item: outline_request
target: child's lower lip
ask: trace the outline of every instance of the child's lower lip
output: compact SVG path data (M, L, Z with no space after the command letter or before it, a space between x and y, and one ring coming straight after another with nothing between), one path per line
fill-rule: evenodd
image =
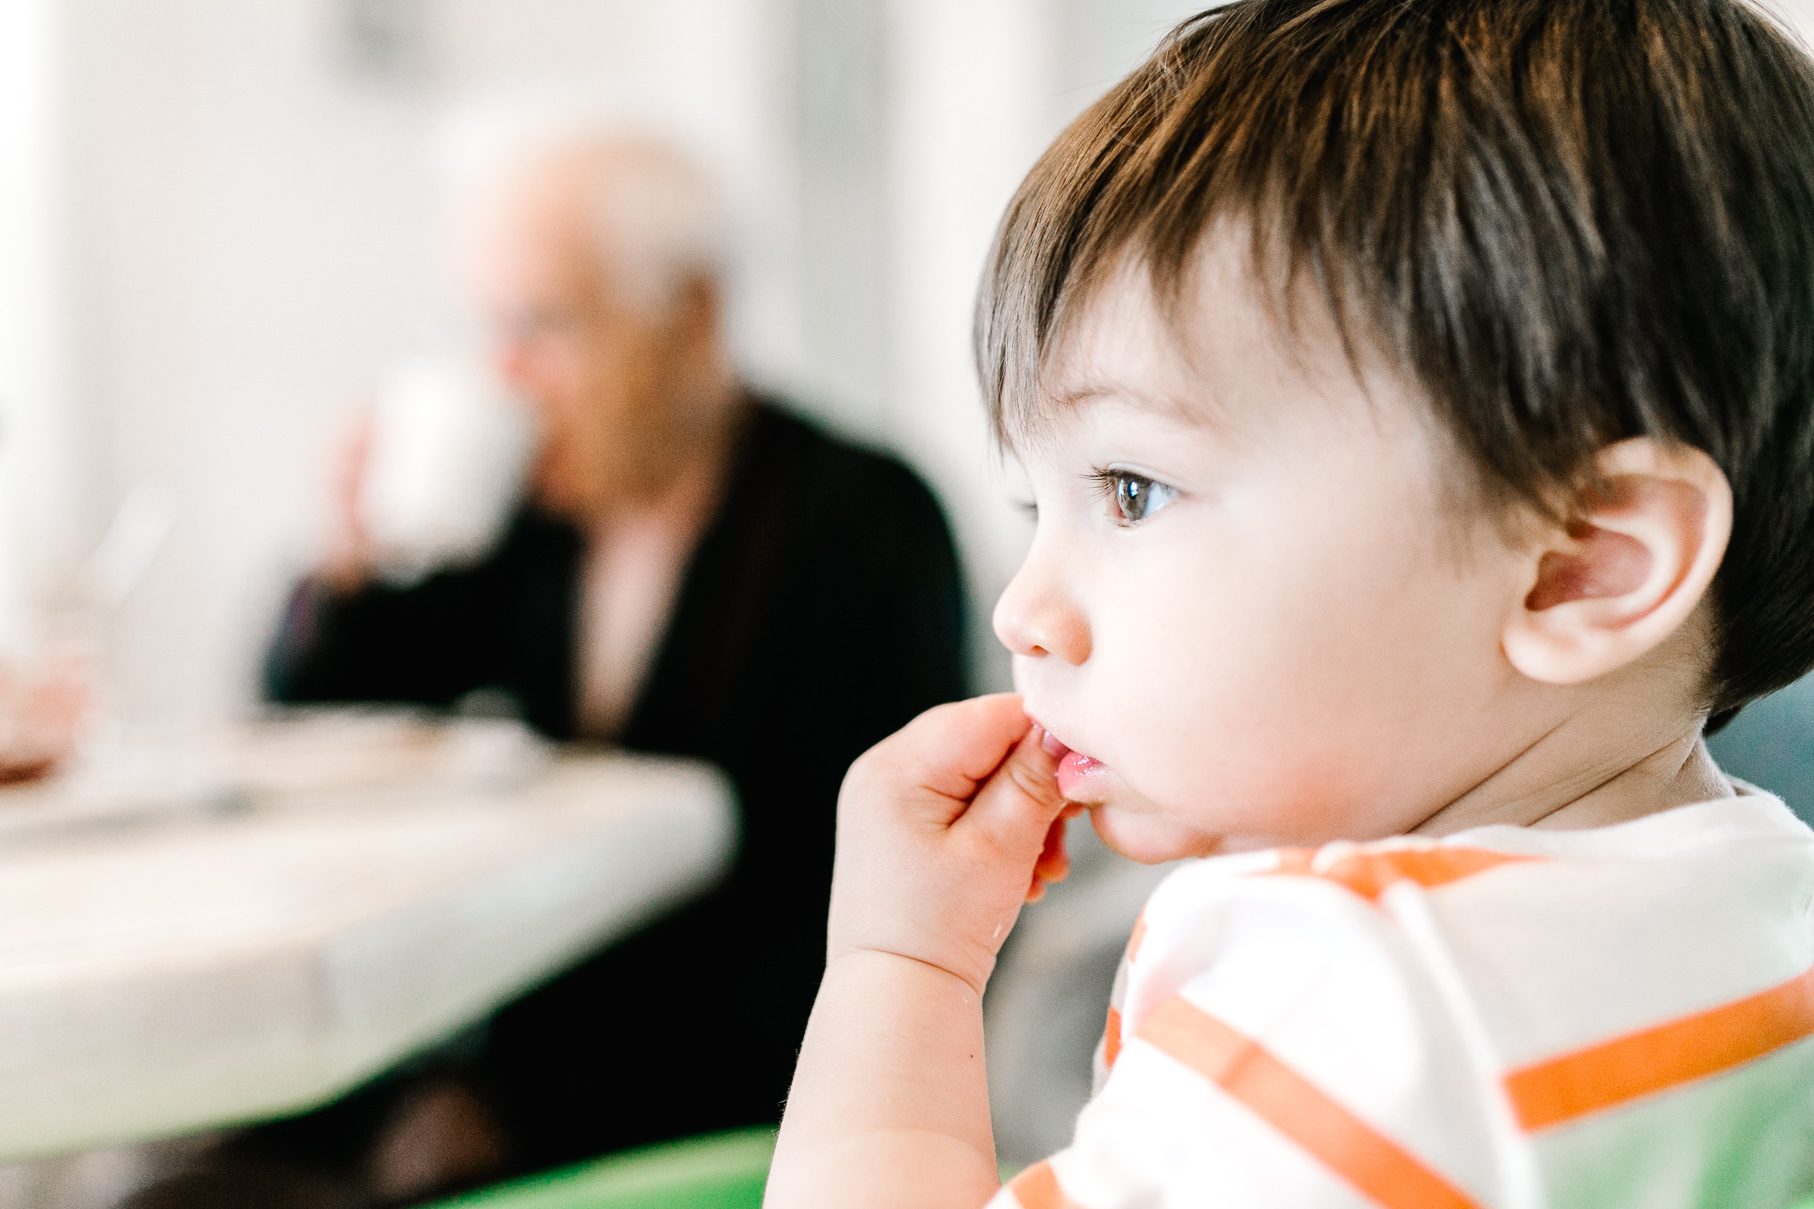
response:
M1099 760L1076 751L1068 751L1060 760L1056 774L1057 785L1063 797L1075 800L1080 796L1078 792L1092 777L1104 771L1105 767Z

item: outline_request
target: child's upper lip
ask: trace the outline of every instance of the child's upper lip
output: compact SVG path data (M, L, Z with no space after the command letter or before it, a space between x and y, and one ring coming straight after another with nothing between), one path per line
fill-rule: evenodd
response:
M1049 740L1057 742L1064 750L1052 753L1056 759L1063 759L1066 755L1075 753L1081 756L1087 754L1069 743L1060 733L1037 716L1033 715L1035 723L1042 728Z

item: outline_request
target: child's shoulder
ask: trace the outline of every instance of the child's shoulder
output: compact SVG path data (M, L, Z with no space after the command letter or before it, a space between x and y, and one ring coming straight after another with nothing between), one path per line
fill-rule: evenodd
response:
M1200 1001L1261 1028L1285 1014L1340 1016L1343 1031L1426 1035L1437 1026L1477 1036L1513 1065L1588 1046L1778 987L1803 987L1808 1007L1795 1013L1814 1034L1814 834L1776 799L1758 791L1606 827L1572 832L1493 826L1434 840L1415 837L1246 854L1194 862L1175 871L1154 891L1137 923L1118 988L1118 1010L1131 1026L1178 997Z
M1803 885L1814 876L1814 832L1771 794L1744 785L1735 796L1673 809L1628 822L1586 830L1549 830L1511 826L1482 827L1441 838L1406 836L1367 842L1337 842L1314 848L1285 848L1192 861L1180 865L1154 890L1140 928L1188 926L1194 916L1225 910L1230 903L1278 902L1288 909L1316 913L1319 905L1390 917L1404 910L1481 912L1538 910L1551 896L1611 895L1607 911L1617 915L1631 895L1656 894L1696 911L1716 900L1734 898L1780 909L1787 885ZM1805 904L1805 894L1788 899Z

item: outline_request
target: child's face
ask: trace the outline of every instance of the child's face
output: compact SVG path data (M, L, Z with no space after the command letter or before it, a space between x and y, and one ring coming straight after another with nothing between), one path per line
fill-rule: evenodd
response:
M1307 323L1295 351L1274 328L1246 278L1244 249L1230 240L1211 248L1192 306L1194 349L1179 349L1132 273L1108 288L1048 367L1054 406L1047 428L1019 442L1039 513L1036 533L1024 564L996 607L995 630L1012 652L1028 711L1071 749L1059 772L1066 797L1092 804L1095 827L1112 848L1153 862L1232 848L1401 833L1413 829L1537 738L1544 723L1499 649L1500 628L1525 591L1528 571L1487 518L1462 515L1439 487L1447 462L1404 383L1372 368L1358 382L1325 315Z

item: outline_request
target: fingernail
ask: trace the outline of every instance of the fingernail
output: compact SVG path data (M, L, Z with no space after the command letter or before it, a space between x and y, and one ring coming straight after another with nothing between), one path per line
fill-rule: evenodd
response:
M1055 758L1061 757L1067 749L1063 743L1042 727L1040 731L1040 748L1047 754Z

